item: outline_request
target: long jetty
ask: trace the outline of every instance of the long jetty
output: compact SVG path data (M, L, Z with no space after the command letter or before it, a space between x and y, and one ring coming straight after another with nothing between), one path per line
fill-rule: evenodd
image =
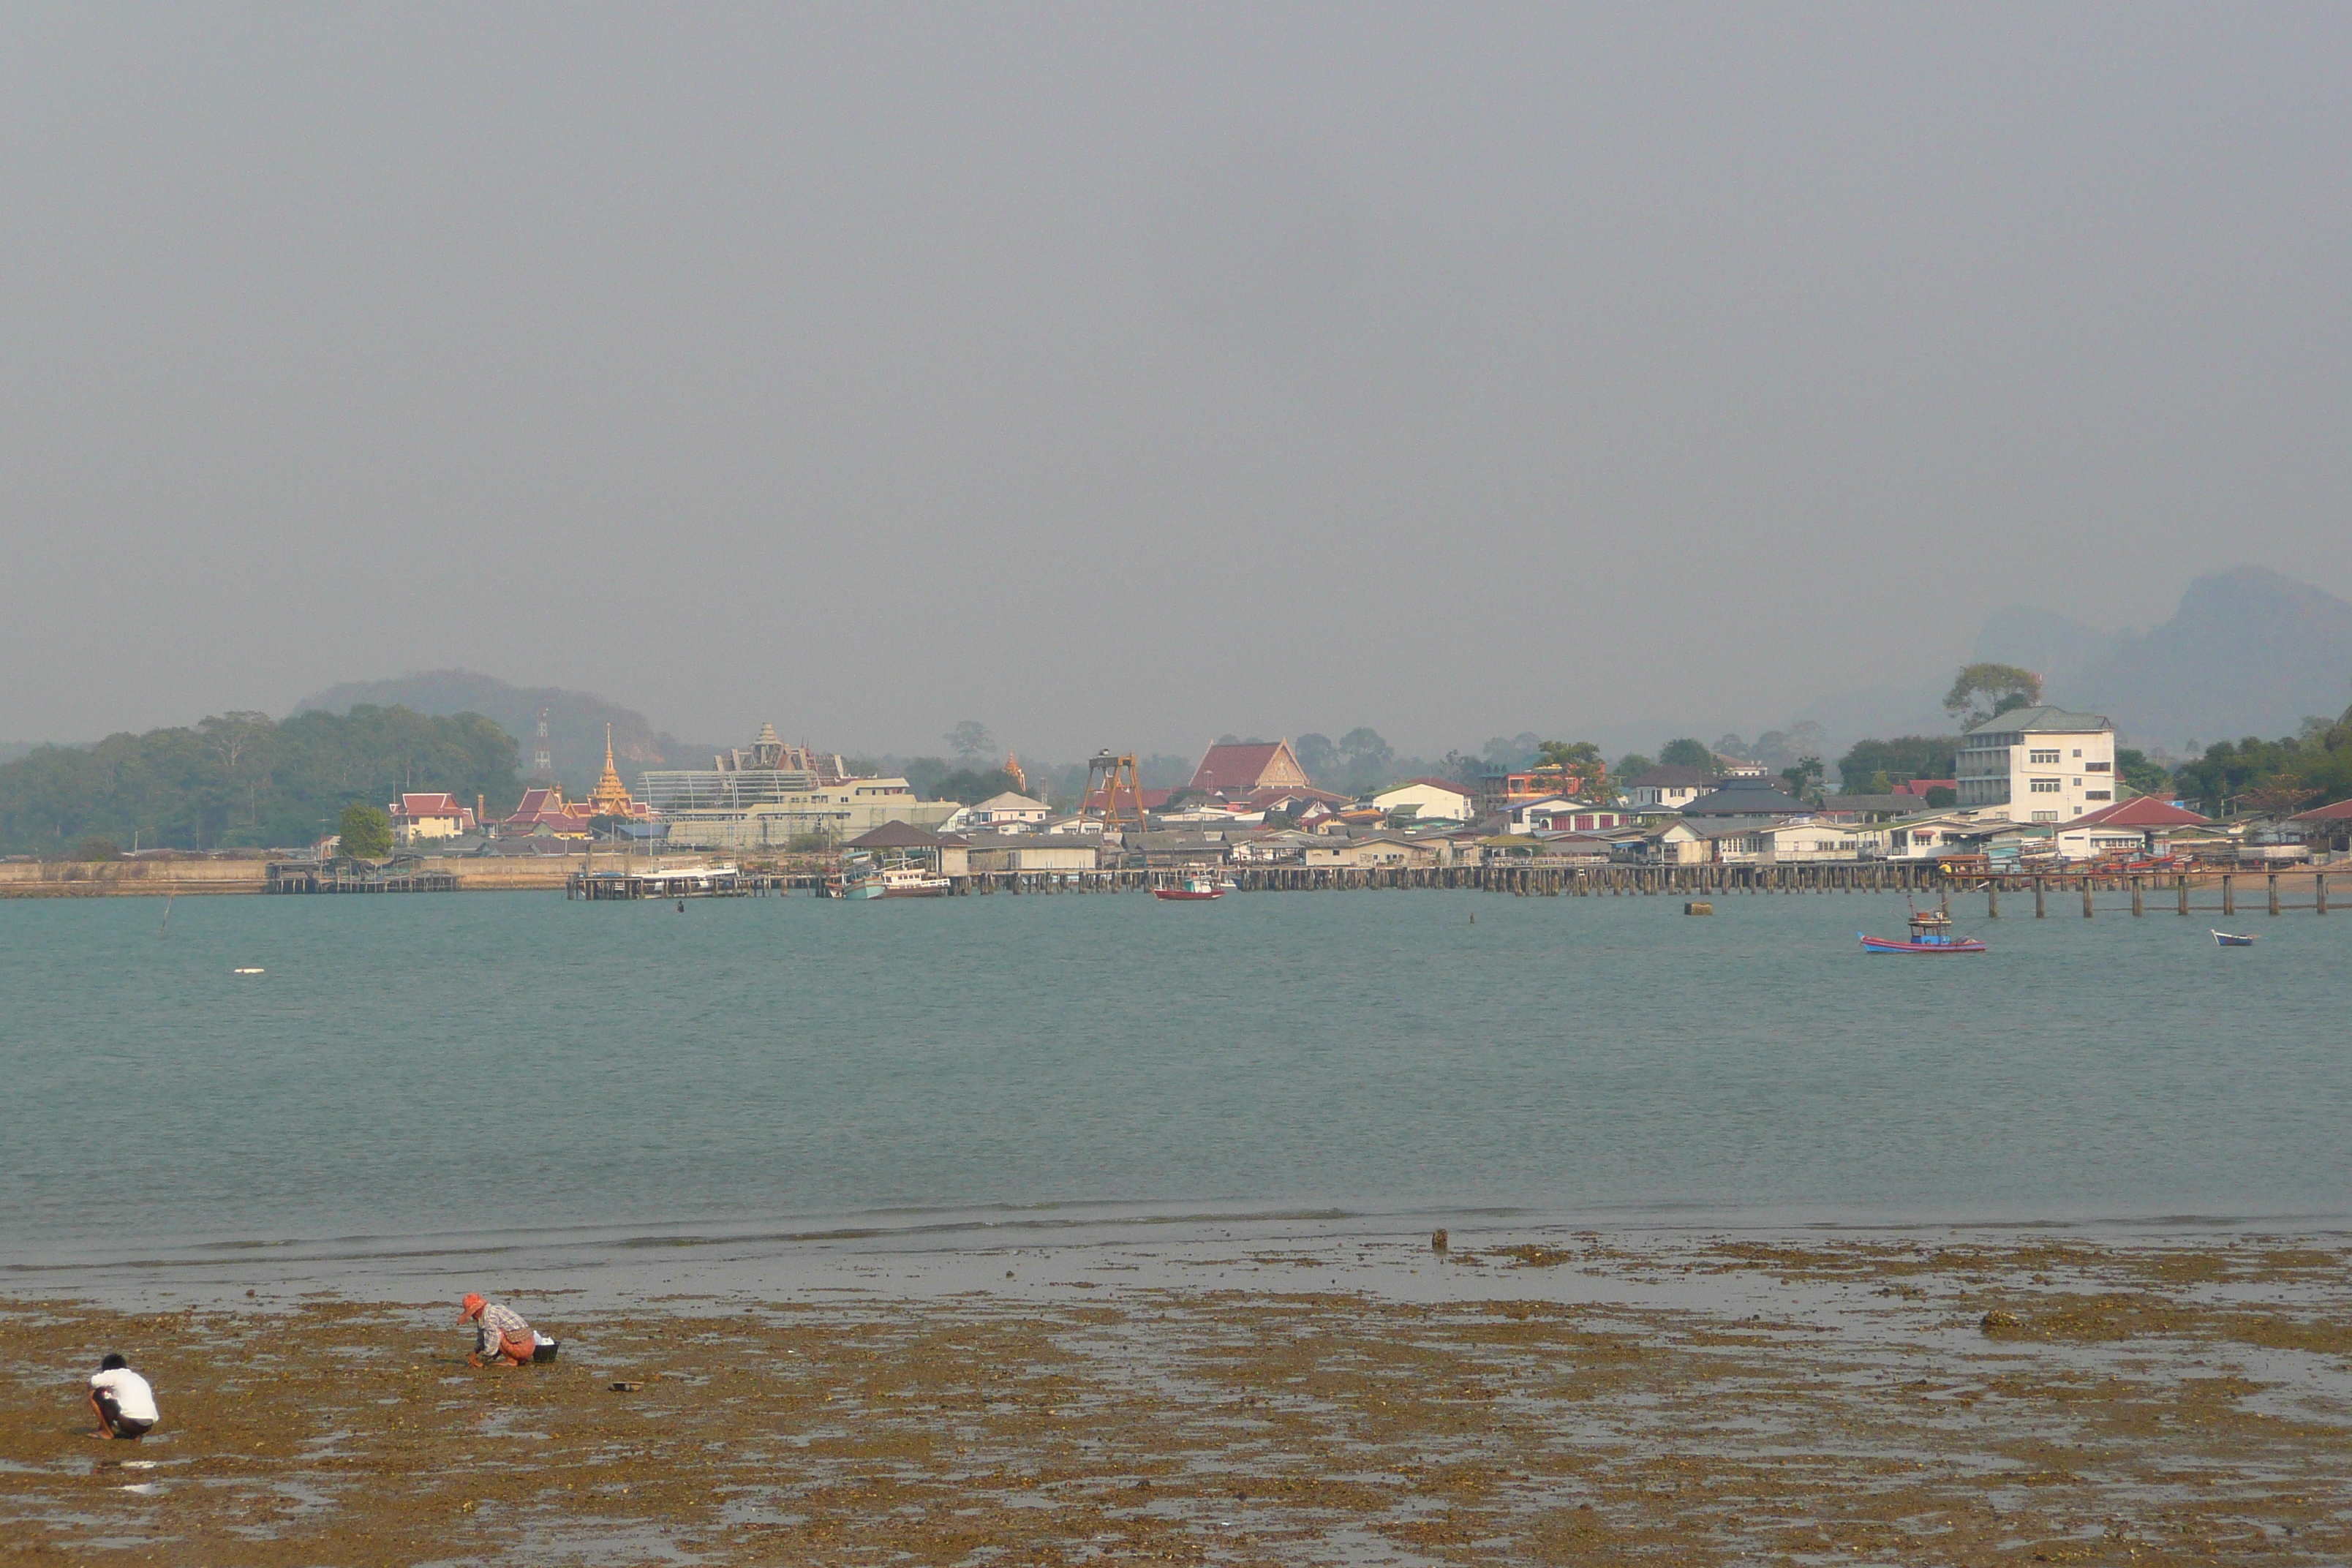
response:
M1061 872L981 872L950 879L952 895L1033 895L1145 891L1201 875L1220 875L1243 892L1366 889L1467 889L1528 897L1684 897L1849 892L1935 892L1940 899L1983 896L1987 919L2022 914L2022 900L2031 899L2035 919L2078 898L2084 917L2099 910L2098 896L2129 894L2129 913L2243 913L2257 902L2269 913L2329 911L2328 868L2149 874L2106 871L2006 872L1948 879L1933 862L1877 862L1557 867L1492 865L1448 868L1138 868ZM747 891L814 892L824 879L816 872L746 877Z

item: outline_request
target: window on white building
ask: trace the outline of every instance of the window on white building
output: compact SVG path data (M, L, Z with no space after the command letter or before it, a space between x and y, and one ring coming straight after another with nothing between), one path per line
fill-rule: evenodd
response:
M2039 823L2055 823L2059 817L2059 814L2054 811L2034 811L2032 815L2032 821Z
M2061 789L2061 781L2055 778L2035 778L2030 781L2030 793L2059 793Z
M2060 752L2054 749L2038 749L2029 752L2029 762L2032 764L2054 764L2060 761Z

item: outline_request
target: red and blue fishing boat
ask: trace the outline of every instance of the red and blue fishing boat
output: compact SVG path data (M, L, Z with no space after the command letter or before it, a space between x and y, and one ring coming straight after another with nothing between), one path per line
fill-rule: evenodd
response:
M1909 917L1909 939L1900 941L1856 933L1866 953L1908 953L1931 954L1979 953L1988 951L1984 942L1953 933L1949 913L1940 910L1921 912L1914 909Z

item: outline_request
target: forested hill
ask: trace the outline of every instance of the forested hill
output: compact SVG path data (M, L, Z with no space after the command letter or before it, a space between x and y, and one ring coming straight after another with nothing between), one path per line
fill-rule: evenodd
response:
M521 688L490 676L461 668L413 673L392 679L342 683L303 699L295 712L342 711L355 704L399 705L425 714L477 713L491 719L516 740L523 768L530 768L540 710L547 710L554 775L575 796L586 795L602 771L606 724L610 722L618 770L633 785L646 767L709 768L716 745L684 742L654 728L642 713L591 693L558 688ZM749 730L730 743L740 745L750 739Z
M318 840L348 803L384 805L404 790L448 791L468 805L483 795L493 811L510 811L520 795L517 744L501 728L478 713L428 717L407 709L361 704L344 713L306 712L279 722L261 713L237 712L205 719L196 726L118 734L88 747L42 747L0 768L0 853L68 853L93 837L117 845L193 848L303 846Z

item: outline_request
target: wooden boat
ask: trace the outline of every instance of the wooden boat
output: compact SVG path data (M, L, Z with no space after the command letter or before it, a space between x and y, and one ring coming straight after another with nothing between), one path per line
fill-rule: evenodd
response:
M2212 930L2210 933L2218 946L2228 947L2252 947L2257 940L2254 935L2231 933Z
M1224 896L1225 889L1205 878L1187 878L1180 888L1155 888L1155 896L1160 900L1176 901L1196 901L1212 900Z
M1915 911L1909 915L1909 939L1901 941L1856 933L1865 953L1927 953L1941 954L1986 952L1986 944L1979 940L1952 933L1950 916L1942 910Z

